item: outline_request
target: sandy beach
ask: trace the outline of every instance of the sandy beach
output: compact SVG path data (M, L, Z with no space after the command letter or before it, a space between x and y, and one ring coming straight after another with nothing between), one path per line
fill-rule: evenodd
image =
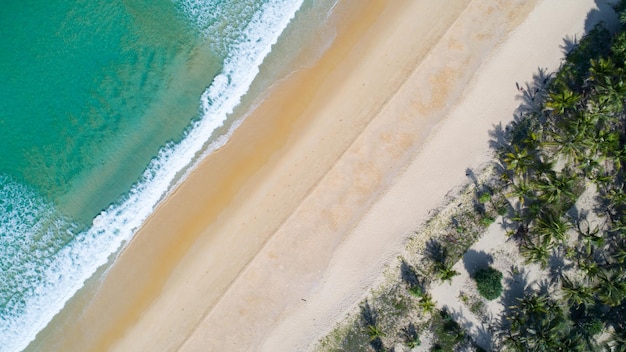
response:
M563 37L580 37L597 19L595 1L536 0L434 2L427 0L345 0L338 3L331 25L336 26L336 39L318 62L279 81L223 148L207 157L158 209L126 248L94 292L77 298L55 321L56 330L47 329L32 348L65 351L113 350L120 351L299 351L308 349L356 304L380 276L386 264L402 251L406 239L444 199L447 192L466 181L465 169L479 167L489 154L489 132L496 124L509 122L517 105L515 84L530 81L539 66L555 70L561 61Z

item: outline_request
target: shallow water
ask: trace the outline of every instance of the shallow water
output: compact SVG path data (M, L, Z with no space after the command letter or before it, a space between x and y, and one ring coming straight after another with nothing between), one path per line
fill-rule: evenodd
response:
M215 131L224 132L237 116L233 111L243 99L248 104L278 77L289 71L280 65L304 35L294 28L277 47L274 58L254 84L261 64L298 9L307 14L325 14L333 1L302 4L302 0L156 1L129 0L99 1L11 1L0 8L0 81L0 94L3 104L0 114L2 136L0 166L0 351L22 350L95 271L131 237L189 165L224 141ZM298 23L309 25L319 23L319 17L301 18Z

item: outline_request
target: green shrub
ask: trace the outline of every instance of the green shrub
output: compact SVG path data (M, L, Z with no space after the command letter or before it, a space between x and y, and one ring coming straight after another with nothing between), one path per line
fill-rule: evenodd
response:
M425 294L424 293L421 287L417 285L416 285L409 288L409 292L412 296L417 297L421 297Z
M489 216L484 216L480 221L483 226L487 227L494 223L495 221L495 219L494 218Z
M502 284L501 282L503 275L501 272L491 267L487 267L477 271L473 278L476 282L479 293L486 299L491 300L498 298L501 294L502 290Z
M367 332L371 342L375 340L387 336L384 332L374 325L368 325L367 328Z
M478 201L483 204L484 204L490 201L491 199L491 194L487 192L483 192L485 193L480 194Z

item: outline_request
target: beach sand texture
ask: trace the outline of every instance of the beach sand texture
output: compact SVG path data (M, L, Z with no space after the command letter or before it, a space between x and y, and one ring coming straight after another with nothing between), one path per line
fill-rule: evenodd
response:
M295 72L276 86L221 150L209 156L155 212L114 264L95 294L65 313L61 327L40 341L55 350L74 351L102 350L205 351L295 351L308 349L360 300L391 259L402 251L404 241L445 197L446 192L465 181L465 170L481 164L489 152L488 131L496 124L509 122L517 105L515 83L529 81L539 66L556 69L563 54L559 46L566 35L582 35L588 14L596 5L593 0L493 1L484 0L444 2L423 0L340 1L333 21L338 33L332 45L312 67Z

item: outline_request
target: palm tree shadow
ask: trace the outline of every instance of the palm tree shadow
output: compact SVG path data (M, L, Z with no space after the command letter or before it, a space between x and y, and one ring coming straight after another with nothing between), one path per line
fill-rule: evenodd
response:
M377 329L377 314L372 308L367 300L361 305L360 310L360 316L364 326L367 329ZM380 336L372 336L370 339L370 346L376 351L384 351L384 346Z
M569 55L572 51L578 44L579 42L578 38L576 34L572 35L567 34L563 39L563 42L559 47L565 57Z
M511 307L517 304L518 300L523 297L525 293L529 290L529 277L524 268L520 268L516 266L512 266L504 279L504 289L503 294L500 299L504 309L500 317L500 324L502 332L509 329L509 323L506 317L511 315Z
M565 258L565 254L562 248L558 247L553 249L552 253L549 259L548 265L549 271L548 273L549 285L552 286L558 283L562 276L569 270L574 266L570 263L566 263Z
M588 215L588 211L585 209L580 209L578 205L574 204L575 205L571 207L567 213L568 218L573 220L572 222L576 225L578 226L586 219Z
M550 292L553 285L552 284L550 279L548 278L543 278L537 282L537 287L536 292L537 292L542 295L548 295Z
M472 342L484 350L491 351L493 348L493 329L491 326L492 318L488 317L486 322L481 320L480 325L478 325L466 318L465 313L462 308L458 311L448 308L449 315L466 331L469 332Z
M370 341L370 345L374 350L375 351L381 351L379 352L385 351L385 349L381 339L378 337L377 337Z
M508 125L505 130L501 121L496 125L492 125L492 129L488 132L490 137L489 144L490 148L494 150L500 150L508 145L509 141L508 134Z
M613 218L613 214L610 211L610 202L607 191L604 187L597 187L597 193L595 197L593 202L594 204L591 210L598 216L601 217L606 215L610 218Z
M411 321L406 327L401 329L401 333L406 343L415 342L415 341L419 341L419 333L417 328Z
M481 183L477 177L474 171L470 168L466 168L465 175L470 178L474 185L474 193L475 197L472 200L473 206L475 211L479 214L484 215L486 212L485 204L479 202L480 196L485 193L493 194L493 189L486 183ZM457 223L454 224L457 226Z
M479 181L476 175L472 169L470 168L466 168L465 173L467 177L469 177L476 187L477 189L479 186Z
M548 72L547 68L538 67L537 72L533 74L531 81L522 84L516 83L518 91L516 98L520 103L513 113L513 122L505 126L500 123L493 125L491 130L488 132L490 137L489 144L490 148L497 152L507 151L513 141L519 142L524 140L527 136L528 131L526 117L533 116L539 118L539 122L545 122L543 110L544 104L548 97L548 88L553 79L553 73Z
M360 316L365 326L376 326L377 320L377 316L376 312L372 309L369 303L370 302L366 300L364 304L361 305L360 310Z
M424 284L420 279L415 269L404 260L402 260L400 270L401 277L402 281L406 283L410 288L414 288L419 287L423 293L425 289Z
M587 33L593 30L597 23L603 23L608 29L612 31L616 31L619 24L619 20L614 8L615 1L605 0L595 0L596 8L589 11L585 20L585 26L584 24L585 32Z
M495 351L494 341L495 343L494 334L494 330L490 323L485 325L484 321L481 325L476 327L475 338L474 336L475 342L482 350L489 351Z
M539 67L537 71L533 76L531 82L525 82L524 87L520 87L519 93L516 97L517 100L521 100L521 104L516 110L514 114L514 121L519 122L519 120L528 115L534 115L541 116L542 108L547 98L549 85L553 77L553 73L548 73L547 69Z
M448 256L447 249L436 239L431 239L426 243L426 247L424 252L425 258L435 263L441 264L445 264Z
M514 241L520 247L528 238L528 233L529 229L528 224L523 221L509 220L507 223L507 229L512 231L508 237L506 241ZM512 206L512 213L523 214L525 210L522 205L518 202L515 206ZM521 217L524 215L517 215Z

